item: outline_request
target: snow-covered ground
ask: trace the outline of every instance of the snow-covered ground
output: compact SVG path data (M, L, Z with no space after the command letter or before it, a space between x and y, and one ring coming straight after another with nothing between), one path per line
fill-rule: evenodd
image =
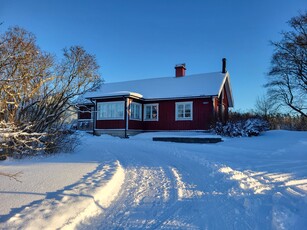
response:
M11 160L0 162L0 172L12 173L21 172L18 182L5 177L0 177L0 229L207 229L306 229L307 223L307 132L271 131L259 137L224 139L224 142L213 144L192 144L157 142L152 141L152 136L205 136L197 133L148 133L125 139L106 136L95 137L83 133L82 142L74 154L61 154L48 157L23 160Z

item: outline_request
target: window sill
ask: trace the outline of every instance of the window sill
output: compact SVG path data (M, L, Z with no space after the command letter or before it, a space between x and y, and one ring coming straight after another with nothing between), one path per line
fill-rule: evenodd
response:
M193 119L191 118L176 118L175 121L193 121Z
M142 121L142 119L137 119L129 118L129 120L138 121Z
M110 120L124 120L124 118L108 118L104 119L97 119L97 121Z

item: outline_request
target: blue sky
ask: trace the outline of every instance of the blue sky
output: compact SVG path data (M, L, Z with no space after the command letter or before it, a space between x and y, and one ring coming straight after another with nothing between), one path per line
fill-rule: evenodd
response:
M10 26L18 25L34 33L41 48L60 57L63 48L73 45L81 45L89 52L96 55L105 82L113 82L146 78L174 76L174 65L180 63L186 63L187 69L187 74L221 71L221 58L227 57L227 68L230 74L235 102L235 110L246 111L253 108L257 97L262 95L266 92L262 87L266 80L273 48L270 44L270 40L280 40L280 31L289 29L286 23L290 18L307 9L306 0L260 0L256 1L240 0L140 0L65 0L0 0L0 22L4 22L0 29L1 34Z

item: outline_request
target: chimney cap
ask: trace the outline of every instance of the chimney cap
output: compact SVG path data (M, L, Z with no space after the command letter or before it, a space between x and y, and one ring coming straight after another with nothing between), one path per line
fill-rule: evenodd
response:
M185 76L185 72L186 68L185 65L186 67L185 63L181 63L183 64L179 64L175 65L175 76L177 77L181 77Z
M186 68L186 64L184 63L180 64L176 64L175 67L176 68L182 68L182 66L185 70Z

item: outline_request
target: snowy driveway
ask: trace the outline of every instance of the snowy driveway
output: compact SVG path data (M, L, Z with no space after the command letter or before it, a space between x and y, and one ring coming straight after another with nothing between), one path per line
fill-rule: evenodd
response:
M256 138L246 138L226 139L225 142L211 145L205 144L187 144L151 142L151 134L143 134L127 140L103 136L99 137L85 136L83 143L78 149L77 153L49 160L64 165L86 163L89 170L83 177L55 191L47 189L45 198L24 204L20 207L12 207L11 211L1 218L0 228L46 229L200 229L303 229L307 224L307 132L293 132L275 131ZM2 167L12 170L15 166L14 161ZM15 190L22 189L15 185L11 185ZM26 164L40 164L34 161ZM85 165L79 168L84 170ZM6 187L5 192L11 189ZM4 205L10 205L8 201Z

